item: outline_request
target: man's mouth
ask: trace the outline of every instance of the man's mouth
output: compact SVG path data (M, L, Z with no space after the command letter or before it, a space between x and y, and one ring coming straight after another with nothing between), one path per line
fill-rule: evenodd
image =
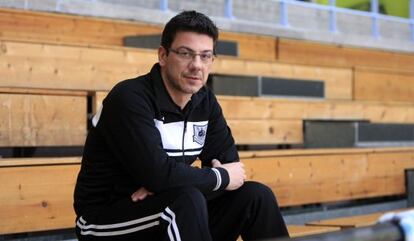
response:
M192 80L197 80L202 79L200 77L196 76L183 76L186 78Z

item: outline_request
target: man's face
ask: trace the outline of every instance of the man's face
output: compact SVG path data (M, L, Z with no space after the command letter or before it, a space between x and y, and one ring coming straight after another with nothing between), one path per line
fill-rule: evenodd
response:
M208 76L211 70L212 63L214 58L213 53L213 39L207 35L194 32L178 32L169 50L167 50L160 46L159 53L159 61L164 82L170 95L177 97L188 97L195 93L206 84Z

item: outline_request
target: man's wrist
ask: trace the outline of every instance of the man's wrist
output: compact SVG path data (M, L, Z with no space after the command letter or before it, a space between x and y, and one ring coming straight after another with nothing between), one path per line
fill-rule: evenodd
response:
M226 169L219 167L215 167L211 169L213 170L213 171L216 175L217 181L215 186L213 189L213 191L221 190L225 189L228 185L230 181L229 175Z

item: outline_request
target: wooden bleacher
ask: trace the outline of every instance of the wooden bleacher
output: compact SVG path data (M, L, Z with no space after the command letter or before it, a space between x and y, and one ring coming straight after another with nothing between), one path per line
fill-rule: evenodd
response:
M122 46L124 36L161 34L163 26L157 25L153 25L127 21L115 20L108 20L90 17L26 11L11 9L0 9L0 36L12 39L25 40L30 40L40 42L52 42L71 45L99 45ZM272 37L260 36L238 33L224 32L220 34L220 39L231 41L237 40L239 47L239 54L241 58L256 60L261 60L274 61L276 57L276 40Z
M319 100L315 101L278 99L258 97L254 98L250 97L241 97L217 96L227 121L238 144L298 144L303 143L303 120L361 120L370 121L376 123L414 123L414 104L402 103L387 103L375 101L339 101ZM98 110L107 91L96 91L94 98L94 110Z
M321 203L342 200L351 200L370 197L378 197L404 194L406 190L404 184L404 168L414 168L414 148L409 148L394 148L310 150L267 151L245 152L240 153L241 159L245 163L248 179L263 182L270 186L276 194L281 207L294 206L304 204ZM71 228L74 224L73 201L72 196L80 161L80 157L67 157L65 158L5 158L0 161L0 180L2 184L0 200L0 220L8 220L0 223L0 234ZM294 236L337 230L333 228L293 226L288 228ZM328 171L335 168L336 172Z
M414 56L411 54L371 49L355 48L338 45L332 45L288 39L280 39L278 43L278 55L277 59L285 63L293 63L311 65L330 66L350 68L363 66L366 67L388 69L394 70L411 71L413 70L412 66L414 66Z
M354 100L378 100L390 102L403 102L414 103L414 96L412 91L414 90L414 80L413 67L410 71L406 71L375 68L357 67L354 72Z
M301 41L246 35L223 32L222 39L236 41L240 44L240 60L220 58L216 61L214 73L223 74L233 74L256 75L297 79L324 80L326 87L326 98L335 99L382 100L409 101L412 95L409 80L413 79L412 64L414 60L413 55L389 52L324 45L315 43L308 43ZM122 46L122 38L127 35L160 33L161 26L139 24L125 21L111 21L93 18L81 17L56 14L37 13L18 10L2 9L0 13L0 34L4 41L8 40L29 41L62 45L91 46ZM127 55L140 56L138 59L118 56L113 60L120 59L119 71L116 75L116 80L133 75L142 74L142 70L149 66L140 65L139 58L154 58L145 53L131 53L130 48L123 48ZM40 48L45 48L44 53L50 52L57 53L56 59L73 52L69 49L40 45ZM55 71L58 76L66 75L64 71L70 71L70 63L66 65L68 69L61 67L66 61L60 61L49 71ZM105 69L96 68L92 65L89 70L84 68L90 76L95 76L105 72ZM100 56L114 52L107 49L107 53L103 50L93 54L93 50L87 51L83 56ZM2 42L2 51L13 52L13 43ZM3 62L5 67L14 67L16 72L23 66L14 65L14 59ZM33 61L27 60L30 67L35 70L39 68ZM390 86L396 88L394 92L380 91ZM41 51L33 49L24 50L23 57L30 51ZM123 66L122 64L132 62L134 66ZM106 37L101 37L104 28ZM17 50L26 47L17 45ZM111 78L104 74L103 79ZM112 85L103 87L108 90ZM60 23L51 25L50 22ZM382 68L379 72L376 68ZM241 74L240 69L245 70ZM382 99L380 95L386 95Z
M306 236L316 234L331 232L340 230L340 228L327 226L312 226L294 225L287 225L288 231L291 238Z
M325 227L331 227L340 229L355 228L370 226L374 225L379 222L378 221L380 217L386 213L387 212L375 212L377 213L347 217L333 219L329 219L310 222L307 223L308 226ZM399 210L394 210L394 212L400 212L409 210L411 209L403 209Z
M5 9L0 10L0 115L9 117L0 119L0 147L31 146L70 146L83 144L87 129L87 99L92 96L93 108L98 107L107 92L118 81L146 73L157 59L155 50L122 47L122 38L129 35L160 34L161 26L93 18ZM219 96L219 101L238 144L248 145L277 144L303 144L303 120L363 120L382 123L414 123L414 107L412 83L414 59L413 55L381 51L332 46L293 40L226 32L221 34L221 39L239 42L240 57L220 57L215 60L213 72L217 74L277 77L295 79L318 80L325 82L325 100L306 100L236 97ZM240 156L245 163L249 179L264 182L274 190L282 207L368 198L405 195L404 169L414 167L414 147L401 148L367 148L307 150L289 150L241 152ZM72 192L80 162L80 157L66 158L0 158L0 221L0 235L4 234L72 228L74 224ZM318 227L314 226L288 226L292 236L308 235L321 232L338 230L338 227Z
M281 206L287 206L360 199L364 198L400 195L405 194L405 178L404 170L414 167L413 147L400 148L366 148L332 149L283 150L241 153L241 158L245 164L249 179L258 180L270 186L278 196L278 201Z
M73 209L73 192L77 174L80 168L80 157L66 157L64 158L9 158L0 159L0 180L1 184L0 207L0 234L9 234L25 232L42 231L69 228L74 228L75 217Z
M17 88L0 88L0 115L2 118L0 120L0 147L11 147L16 146L20 147L39 146L68 146L83 145L87 131L87 93L84 91L73 91Z
M2 52L0 63L0 73L4 80L0 84L6 87L13 86L29 88L44 88L86 90L109 90L117 81L146 73L157 60L156 50L106 46L88 46L72 46L64 45L5 40L0 40ZM329 99L352 99L352 72L347 69L289 64L266 61L247 60L234 57L219 57L214 62L213 73L217 74L257 76L278 77L295 79L322 80L326 84L325 96ZM240 74L240 69L245 70Z

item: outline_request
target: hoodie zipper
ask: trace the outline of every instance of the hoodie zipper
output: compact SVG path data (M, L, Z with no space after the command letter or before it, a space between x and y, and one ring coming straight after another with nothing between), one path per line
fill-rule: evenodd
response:
M188 119L191 114L193 110L192 106L190 106L190 107L187 111L187 113L183 114L182 114L184 122L183 132L182 139L182 160L184 164L185 162L185 146L184 144L185 140L185 136L187 129L187 125ZM193 104L192 102L191 105Z
M184 146L185 137L187 126L187 121L185 117L184 121L184 125L182 139L182 159L185 164L185 144Z

